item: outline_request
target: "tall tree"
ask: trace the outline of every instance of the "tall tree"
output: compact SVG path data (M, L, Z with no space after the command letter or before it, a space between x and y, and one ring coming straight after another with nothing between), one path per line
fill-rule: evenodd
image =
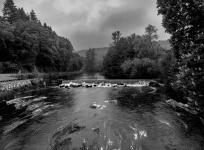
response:
M189 102L204 112L204 92L203 94L204 88L204 18L204 4L203 0L157 0L158 13L163 15L163 25L166 29L167 32L171 34L171 43L173 47L175 56L176 56L178 62L177 65L178 66L176 74L176 79L173 84L175 88L181 89L187 102Z
M34 10L31 10L30 15L30 17L31 21L38 22L38 20L36 14Z
M4 20L9 22L10 23L14 23L12 22L16 21L17 17L17 9L13 1L14 0L6 0L4 4L3 11L3 18Z
M28 21L29 19L29 17L25 12L23 8L19 8L17 12L19 19L23 20L24 21Z
M158 29L154 26L152 25L148 25L145 29L145 33L148 39L151 41L158 39L158 37L157 33Z
M120 31L116 31L112 33L112 38L114 42L115 45L120 39L121 37L121 32Z

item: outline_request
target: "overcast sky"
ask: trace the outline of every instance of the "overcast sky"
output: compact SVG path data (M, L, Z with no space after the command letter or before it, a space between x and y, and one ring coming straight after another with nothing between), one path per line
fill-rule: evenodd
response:
M31 9L35 10L37 15L41 22L45 22L50 25L59 35L67 37L71 41L73 45L76 50L91 48L102 47L108 46L111 42L111 34L113 31L120 30L123 35L128 35L134 33L139 34L143 34L145 27L149 24L155 25L158 29L159 39L164 40L169 38L169 35L165 33L165 31L161 24L162 20L162 16L157 16L156 0L14 0L15 4L19 7L23 7L28 13ZM0 4L1 6L4 0L0 0Z

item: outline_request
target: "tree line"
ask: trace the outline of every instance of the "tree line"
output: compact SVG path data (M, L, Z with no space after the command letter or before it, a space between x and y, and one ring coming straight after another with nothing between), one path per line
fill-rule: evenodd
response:
M148 25L145 29L145 34L143 35L139 35L133 34L129 36L125 37L123 37L120 31L115 31L117 32L112 33L112 37L113 41L106 56L105 56L103 64L104 72L105 75L110 78L144 78L157 78L161 76L161 75L165 72L161 70L168 66L164 66L165 57L169 56L173 60L171 53L171 51L164 50L158 43L157 41L156 41L158 37L157 33L157 29L156 27L152 25Z
M45 72L62 71L74 71L82 69L82 61L79 55L73 51L73 47L70 41L66 38L58 36L52 28L45 23L43 25L38 18L34 10L32 9L30 13L26 13L23 8L19 8L14 4L13 0L6 0L4 3L3 14L0 18L0 72L15 72L20 70L28 72L37 71Z

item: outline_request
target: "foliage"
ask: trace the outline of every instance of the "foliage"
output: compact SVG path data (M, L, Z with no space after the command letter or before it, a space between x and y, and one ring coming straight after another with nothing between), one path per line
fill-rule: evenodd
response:
M76 53L73 53L73 54L69 63L69 67L68 65L69 70L67 70L72 72L73 71L77 71L81 69L83 64L82 61L81 57Z
M146 29L146 34L141 36L133 34L129 36L125 37L122 37L120 32L118 31L114 32L112 35L113 42L106 56L105 56L103 65L104 67L104 74L109 77L112 78L153 78L158 77L159 72L159 68L158 61L165 53L164 51L156 41L154 41L157 37L156 31L157 31L156 27L149 25Z
M104 74L109 77L112 78L123 78L124 76L123 72L120 66L125 60L132 57L133 56L132 53L134 53L133 46L134 46L133 43L134 37L133 35L128 37L122 37L118 36L121 35L119 31L117 31L111 35L113 35L113 40L114 40L112 45L109 49L109 50L106 55L104 59L103 66ZM114 36L117 35L116 37Z
M145 79L150 78L154 78L158 77L159 73L159 67L158 67L156 62L155 61L148 58L144 58L140 59L138 58L136 58L132 60L128 60L124 62L121 66L124 73L125 72L128 76L130 78L143 78Z
M146 35L149 40L152 41L155 39L155 40L158 39L157 30L158 30L155 26L151 25L148 25L145 29Z
M17 17L17 9L15 5L14 4L13 0L6 0L4 4L3 12L3 16L4 20L9 22L10 23L14 23L12 22L16 21Z
M204 4L203 0L183 0L179 1L171 0L165 1L167 0L157 0L158 13L163 15L163 25L166 29L166 31L172 35L171 39L171 43L173 47L175 55L177 59L177 63L176 78L174 82L172 82L172 86L174 89L178 89L183 92L186 98L190 103L198 108L199 105L199 110L204 108L204 98L203 94L204 88L204 57L204 43L203 45L204 37L204 19L203 21L204 15Z
M38 19L33 9L30 14L31 15L27 15L22 8L16 8L12 0L6 0L3 11L3 16L0 22L0 62L9 62L12 64L16 64L16 69L21 70L25 70L30 72L36 69L40 71L46 71L44 72L53 71L68 71L79 70L82 66L82 62L78 54L73 54L73 48L71 42L67 39L63 37L58 36L51 28L45 24L41 25L40 21Z
M35 21L33 22L38 22L38 20L36 14L34 10L31 10L30 15L30 20Z
M163 83L165 83L166 86L169 87L171 83L174 79L174 74L175 70L176 60L174 56L172 51L168 51L167 53L163 55L163 56L159 61L160 74L160 78Z

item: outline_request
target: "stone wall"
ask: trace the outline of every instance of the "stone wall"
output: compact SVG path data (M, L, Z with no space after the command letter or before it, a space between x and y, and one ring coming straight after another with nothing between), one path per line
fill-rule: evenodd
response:
M6 91L10 91L21 88L22 87L26 86L30 86L31 84L31 80L18 80L16 81L1 82L0 85L0 91L2 92Z

